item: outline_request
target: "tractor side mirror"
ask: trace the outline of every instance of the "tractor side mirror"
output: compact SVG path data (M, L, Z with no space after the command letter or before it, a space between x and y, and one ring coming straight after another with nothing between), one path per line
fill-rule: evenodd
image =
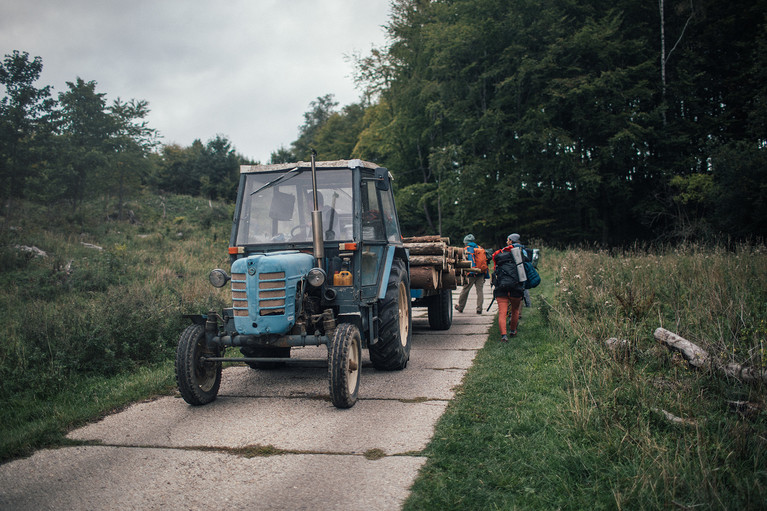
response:
M389 190L390 186L390 181L389 172L387 168L379 167L375 169L375 176L376 188L380 190L385 191Z

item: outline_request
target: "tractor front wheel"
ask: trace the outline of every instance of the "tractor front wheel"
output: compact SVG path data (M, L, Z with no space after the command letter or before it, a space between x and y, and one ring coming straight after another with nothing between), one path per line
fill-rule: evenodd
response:
M354 324L345 323L337 326L330 341L328 366L329 370L329 390L332 403L338 408L350 408L357 402L361 368L362 363L361 356L361 335L358 328Z
M205 362L200 359L205 356L218 356L216 352L208 349L205 338L205 333L203 325L191 325L184 330L180 337L176 355L175 368L177 384L181 395L186 402L192 405L203 405L211 402L216 399L220 387L222 372L222 362Z

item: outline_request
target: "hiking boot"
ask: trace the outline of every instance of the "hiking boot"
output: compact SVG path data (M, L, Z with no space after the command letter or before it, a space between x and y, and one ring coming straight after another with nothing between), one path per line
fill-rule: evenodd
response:
M500 342L505 343L509 342L508 341L508 338L506 334L503 334L501 337Z

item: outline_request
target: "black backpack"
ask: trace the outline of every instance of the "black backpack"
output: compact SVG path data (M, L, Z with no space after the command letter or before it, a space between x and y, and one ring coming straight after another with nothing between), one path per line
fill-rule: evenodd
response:
M519 277L519 272L511 251L503 251L495 256L495 267L493 275L493 285L498 292L506 293L514 291L522 291L524 288L524 282L520 282Z

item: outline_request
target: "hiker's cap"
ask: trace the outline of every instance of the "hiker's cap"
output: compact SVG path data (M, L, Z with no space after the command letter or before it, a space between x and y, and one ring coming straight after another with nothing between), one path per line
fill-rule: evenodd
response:
M475 236L474 238L473 234L469 234L465 236L463 240L464 245L468 245L470 242L474 242L475 240Z
M507 238L507 240L512 242L513 243L519 243L521 238L520 235L516 233L511 233Z

